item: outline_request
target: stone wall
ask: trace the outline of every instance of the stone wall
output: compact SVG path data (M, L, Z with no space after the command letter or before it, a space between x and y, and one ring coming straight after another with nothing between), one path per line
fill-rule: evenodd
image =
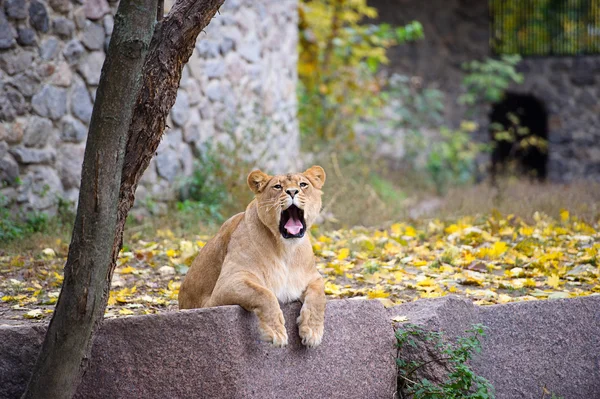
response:
M33 209L54 212L59 198L77 201L85 142L100 72L112 31L117 4L101 0L0 0L0 161L0 198L2 203L10 202L22 209ZM144 175L138 193L139 201L149 197L161 201L175 198L182 179L192 173L195 160L208 143L222 143L231 148L233 143L244 138L259 140L264 147L264 158L248 160L273 173L294 168L300 140L296 121L296 65L297 57L296 0L227 0L205 31L199 35L195 51L184 69L176 103L167 122L168 128L155 158Z
M482 59L492 56L489 44L489 15L488 2L473 0L434 0L425 2L413 0L369 0L368 4L379 9L380 21L400 26L415 20L421 22L424 28L425 40L391 49L390 71L421 77L424 85L437 88L446 94L446 120L449 125L456 126L464 116L465 109L456 103L456 99L461 93L461 83L464 73L461 66L465 61ZM533 95L545 104L549 121L548 177L553 181L568 181L584 178L588 178L600 181L600 55L576 57L535 57L525 58L519 67L525 77L524 84L512 87L510 91ZM480 124L479 138L488 141L488 108L483 107L472 118Z

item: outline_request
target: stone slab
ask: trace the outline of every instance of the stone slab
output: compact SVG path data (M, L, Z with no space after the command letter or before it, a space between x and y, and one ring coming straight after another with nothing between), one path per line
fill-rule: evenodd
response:
M544 301L536 301L481 307L476 307L467 299L450 296L431 300L422 300L397 306L388 310L390 317L406 315L409 323L420 325L431 331L443 331L448 338L459 337L476 322L486 326L486 337L482 342L482 352L474 358L472 365L476 373L488 379L495 388L497 399L538 399L542 397L543 387L560 397L571 399L583 399L600 398L600 295L571 299ZM444 373L443 366L431 368L429 379L436 380ZM396 323L400 328L402 323Z
M45 334L45 326L24 326L12 327L0 326L0 399L12 399L19 398L25 388L30 376L31 371L37 358L38 352L42 344Z
M487 337L484 342L481 356L475 359L474 366L477 371L492 382L496 389L498 399L538 399L542 397L542 386L546 386L548 390L565 399L585 399L600 398L600 295L580 298L548 301L535 301L478 308L480 322L488 327Z
M94 343L91 363L76 398L231 398L310 398L315 397L338 398L392 398L395 385L394 347L393 330L382 305L376 301L335 300L327 303L325 336L321 347L309 350L301 345L295 321L300 309L300 303L285 306L284 310L290 343L285 349L279 349L260 341L255 316L236 306L230 306L110 320L105 322ZM35 353L41 342L39 331L29 327L0 327L0 392L0 398L18 397L24 387L27 373L35 360Z

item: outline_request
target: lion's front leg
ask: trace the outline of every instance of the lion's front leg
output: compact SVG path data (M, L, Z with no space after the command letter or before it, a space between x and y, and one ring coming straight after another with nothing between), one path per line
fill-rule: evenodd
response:
M303 304L297 321L299 328L299 334L302 340L302 344L308 347L316 347L321 343L324 331L324 327L325 305L326 301L324 289L324 282L322 277L318 276L309 283L303 295Z
M280 347L288 345L288 338L285 326L285 321L276 296L268 289L262 285L258 279L253 274L245 272L240 272L229 278L217 282L208 306L233 305L240 305L246 310L254 313L258 317L261 339L274 345Z

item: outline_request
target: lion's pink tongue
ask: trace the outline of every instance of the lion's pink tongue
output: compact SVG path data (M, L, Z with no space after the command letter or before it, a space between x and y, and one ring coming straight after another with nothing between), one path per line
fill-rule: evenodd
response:
M296 218L293 215L286 223L284 226L287 231L292 235L296 235L300 232L303 227L301 221Z

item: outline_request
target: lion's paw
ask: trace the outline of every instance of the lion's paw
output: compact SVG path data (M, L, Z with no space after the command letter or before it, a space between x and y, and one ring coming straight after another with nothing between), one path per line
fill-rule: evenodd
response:
M261 339L266 342L270 343L277 347L283 347L287 346L288 342L288 338L287 333L283 324L274 326L262 325L260 327Z
M323 337L324 329L323 317L318 317L318 315L303 307L297 321L299 328L299 334L302 340L302 344L309 348L313 348L320 345Z

